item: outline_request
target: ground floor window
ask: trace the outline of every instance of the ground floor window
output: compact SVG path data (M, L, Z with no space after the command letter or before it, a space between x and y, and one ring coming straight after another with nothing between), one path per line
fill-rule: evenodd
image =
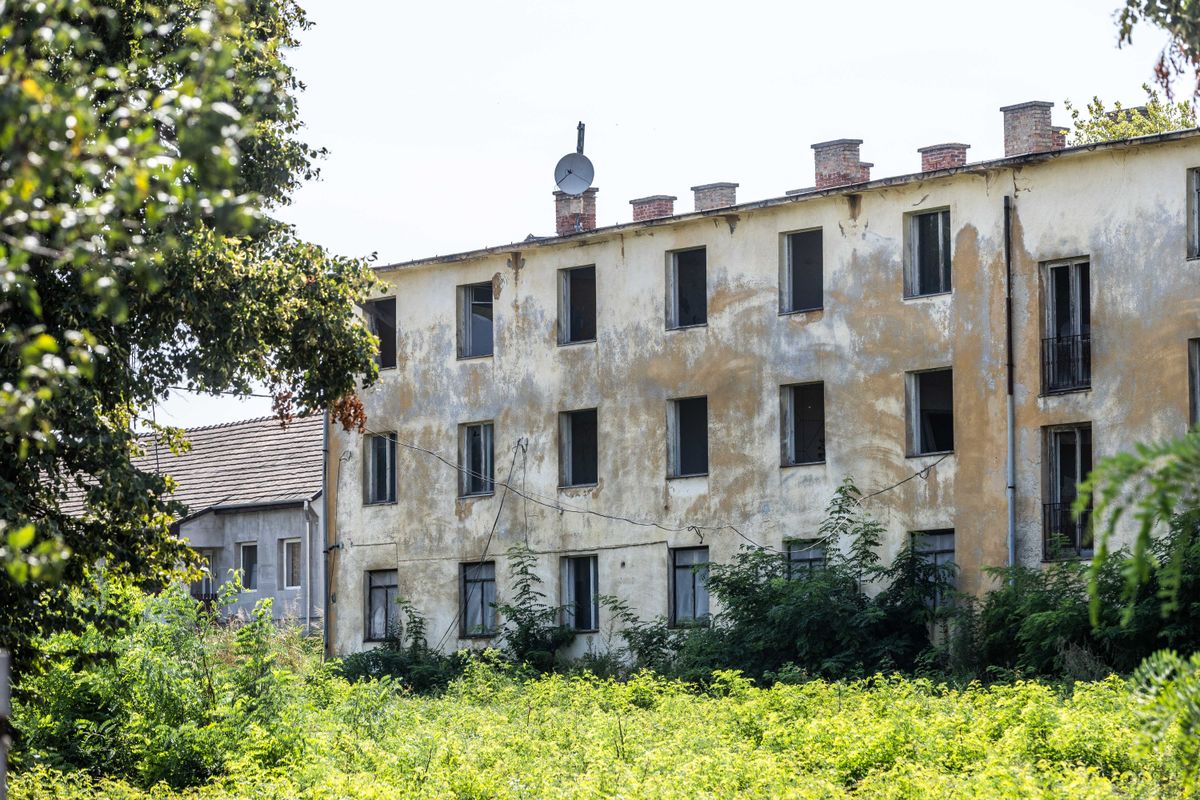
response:
M461 605L462 631L463 637L483 637L495 635L496 630L496 575L494 562L462 564Z
M563 590L565 623L576 631L593 631L598 629L597 556L586 556L568 557L563 559Z
M367 572L367 609L366 617L367 621L366 640L371 641L382 641L394 632L398 624L397 613L398 586L396 570L379 570Z
M709 598L706 583L708 570L709 554L707 547L696 547L671 550L672 574L672 599L670 620L673 626L684 626L706 623L709 613Z

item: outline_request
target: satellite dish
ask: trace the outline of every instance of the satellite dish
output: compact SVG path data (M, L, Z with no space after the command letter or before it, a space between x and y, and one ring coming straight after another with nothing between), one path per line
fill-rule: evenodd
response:
M578 125L578 135L577 152L569 153L560 159L555 168L555 181L560 190L569 195L576 196L583 194L591 185L594 175L594 168L591 162L583 153L584 131L585 126L581 121Z

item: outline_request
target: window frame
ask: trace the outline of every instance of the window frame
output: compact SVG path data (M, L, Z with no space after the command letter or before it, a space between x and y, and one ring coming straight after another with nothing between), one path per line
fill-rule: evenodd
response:
M397 315L398 305L396 295L365 301L363 308L370 332L377 336L382 344L373 359L380 370L397 368L398 360L398 332ZM379 314L374 310L389 302L391 306L391 335L387 339L379 333ZM383 342L390 339L391 364L383 364L385 349Z
M469 639L492 639L499 633L499 624L496 606L498 599L495 561L480 560L460 563L459 573L460 617L460 638ZM474 631L468 630L468 607L471 600L472 586L487 587L489 583L492 587L492 601L488 604L486 588L480 589L480 615L483 620L490 620L490 627ZM490 577L468 577L468 569L481 569L489 567L491 571Z
M258 555L258 542L254 541L238 542L238 564L239 578L242 583L242 591L247 592L258 592L260 561ZM248 579L246 565L246 551L252 548L254 552L254 561L252 573L252 581ZM248 585L252 582L253 586Z
M1186 256L1188 260L1200 259L1200 166L1187 169L1187 213L1188 223Z
M282 590L293 590L302 588L304 579L303 548L303 542L301 538L293 537L280 540L281 552L281 560L280 581ZM290 571L289 548L294 546L297 551L297 561L296 566L298 583L293 584L289 583Z
M1050 507L1073 503L1078 494L1077 487L1095 465L1095 446L1094 427L1091 421L1047 426L1043 428L1043 467L1042 471L1043 485L1041 498L1043 506L1042 535L1042 562L1091 559L1095 551L1095 537L1094 526L1090 531L1090 546L1085 547L1082 539L1067 544L1073 545L1052 552L1048 535ZM1074 492L1067 500L1062 497L1061 449L1059 436L1066 433L1074 434L1076 484ZM1085 430L1087 434L1087 457L1085 466L1081 436ZM1094 521L1089 503L1085 526L1093 527Z
M705 582L708 575L708 569L712 562L709 546L690 546L669 548L670 570L670 589L669 628L707 627L711 620L711 598ZM686 566L692 576L691 582L692 608L697 610L701 593L703 593L705 614L696 614L686 619L680 619L677 598L678 574ZM678 561L678 557L682 552L702 552L706 555L704 561L681 566ZM696 579L703 571L703 578Z
M906 372L906 391L908 406L908 439L907 458L931 456L940 456L954 453L957 440L954 429L956 416L954 408L953 368L949 366ZM923 441L921 413L921 376L940 372L950 373L950 381L951 448L938 450L923 450Z
M781 417L781 467L787 467L825 464L827 459L826 440L825 387L824 381L809 381L791 384L786 384L780 387ZM821 406L821 432L819 448L822 457L814 460L798 460L796 449L796 398L797 390L820 386Z
M948 294L953 293L953 258L954 248L951 209L949 205L905 213L904 236L904 300ZM939 256L945 246L944 263L939 271L939 280L945 283L936 291L921 291L920 278L920 249L921 239L919 228L921 218L938 214L939 246Z
M495 451L494 438L494 423L491 419L459 424L459 498L478 497L494 495L495 491L494 456ZM470 443L470 428L481 428L480 443L484 450L480 457L481 469L478 474L467 466L471 460L469 449ZM470 481L478 477L486 483L483 489L472 491Z
M779 315L802 314L824 310L825 282L825 264L823 226L789 231L781 233L781 262L779 284L780 288L779 301ZM795 282L793 265L793 237L816 233L818 237L820 259L819 268L820 300L818 305L803 307L792 307Z
M377 642L386 641L389 632L398 621L399 608L397 601L399 596L398 587L398 569L367 570L364 574L364 642ZM383 635L378 637L372 636L372 619L374 607L372 603L376 590L383 590L382 608L384 617L383 624ZM391 584L373 585L374 576L390 576L392 580Z
M599 424L598 408L593 407L560 412L559 417L559 489L566 489L593 487L599 484ZM587 482L577 482L574 477L574 431L573 426L576 415L589 412L594 415L596 430L596 449L594 455L595 480Z
M215 598L218 585L216 575L216 566L219 548L209 548L193 548L202 562L201 571L201 577L189 583L189 591L193 598L210 599Z
M957 538L954 528L938 528L909 531L910 540L914 552L927 562L931 560L935 567L949 564L954 568L952 572L953 576L954 590L957 590L957 571L956 552ZM951 548L940 547L920 548L921 541L930 541L935 537L943 537L948 535L951 540ZM930 608L934 610L954 603L947 603L945 598L941 593L937 593L932 599ZM949 559L939 561L939 557L949 554Z
M461 285L457 287L457 356L458 360L470 360L494 357L495 351L495 303L493 282L489 281ZM486 288L488 294L491 311L491 333L489 346L486 352L474 352L471 321L473 305L478 302L473 296L474 290Z
M1188 372L1189 394L1188 425L1189 430L1200 427L1200 338L1190 338L1188 342Z
M1041 269L1042 291L1042 328L1041 351L1042 380L1041 395L1046 396L1091 390L1092 386L1091 361L1091 271L1092 260L1089 255L1042 262ZM1068 311L1070 317L1067 336L1080 337L1080 359L1085 359L1080 371L1086 373L1086 379L1061 388L1053 388L1048 354L1051 340L1060 339L1057 315L1058 292L1054 278L1056 270L1066 270L1068 277ZM1086 273L1087 292L1085 305L1080 273Z
M707 245L692 247L684 248L667 252L666 279L666 331L683 330L708 327L708 305L709 295ZM680 255L702 251L704 255L704 321L685 324L679 324L679 287L678 272L679 264L678 260Z
M577 633L593 633L600 630L599 618L598 557L595 553L564 556L561 560L562 624ZM577 604L574 590L576 583L575 569L581 564L586 564L589 586L589 609L592 625L588 627L579 627L575 621Z
M707 394L668 399L667 429L668 435L668 472L667 476L668 480L704 477L708 477L711 466L710 460L708 398ZM681 431L679 421L680 403L702 399L705 403L705 423L704 430L705 468L703 472L695 472L683 473L681 469L681 442L680 437Z
M596 266L592 264L560 269L558 271L558 334L557 341L558 347L596 342L598 334L598 287ZM588 270L592 271L593 294L591 311L593 334L590 338L573 339L570 332L573 318L571 312L571 301L572 281L574 274Z
M788 538L783 541L784 549L783 553L786 570L786 576L790 581L799 578L798 571L802 569L805 575L823 569L828 565L828 548L824 539L816 537L806 538ZM819 553L819 557L796 558L792 555L798 551Z
M363 505L387 505L396 503L398 492L397 483L396 458L397 450L396 437L393 432L364 434L363 482ZM387 463L384 468L386 472L388 491L384 498L376 498L374 494L375 486L375 474L377 453L374 444L378 439L387 441L386 454Z

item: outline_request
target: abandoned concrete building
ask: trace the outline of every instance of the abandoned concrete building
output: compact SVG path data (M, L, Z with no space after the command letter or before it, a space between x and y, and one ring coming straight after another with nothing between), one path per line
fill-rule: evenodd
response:
M1096 460L1144 441L1179 435L1197 421L1200 377L1200 130L1073 147L1051 122L1051 103L1033 102L1003 108L1005 157L968 164L965 143L920 148L920 172L873 180L857 139L814 144L816 187L738 205L733 182L695 186L695 210L676 214L672 195L633 199L633 223L596 228L596 188L576 197L555 193L557 236L378 268L389 290L363 309L381 341L379 382L363 393L368 433L332 431L327 466L331 650L357 651L384 637L404 596L428 619L430 644L449 649L488 643L502 624L492 604L509 589L505 549L520 541L536 552L548 603L562 605L583 649L608 626L598 595L616 595L642 616L686 625L711 611L699 565L728 561L743 545L769 547L800 563L825 558L815 533L831 494L848 474L869 495L864 507L887 527L885 560L914 538L929 557L956 562L960 589L977 592L988 586L987 566L1087 557L1093 546L1088 517L1071 517L1076 482Z

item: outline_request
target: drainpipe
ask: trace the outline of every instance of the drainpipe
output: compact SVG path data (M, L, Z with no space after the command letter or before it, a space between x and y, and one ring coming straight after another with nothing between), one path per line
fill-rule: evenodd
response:
M303 548L303 562L302 567L303 577L305 616L305 637L311 633L312 612L311 599L311 556L313 532L311 501L305 499L304 504L305 536Z
M1013 323L1012 312L1012 222L1011 215L1012 197L1007 195L1004 198L1004 255L1006 276L1005 321L1005 332L1007 365L1007 397L1006 401L1007 421L1006 483L1008 567L1016 566L1016 496L1014 393Z
M321 538L323 555L323 606L322 617L323 639L323 657L328 657L330 648L330 552L328 548L328 537L330 509L327 481L329 468L329 441L330 419L328 410L325 410L324 417L321 502L323 503L323 513L321 517Z

